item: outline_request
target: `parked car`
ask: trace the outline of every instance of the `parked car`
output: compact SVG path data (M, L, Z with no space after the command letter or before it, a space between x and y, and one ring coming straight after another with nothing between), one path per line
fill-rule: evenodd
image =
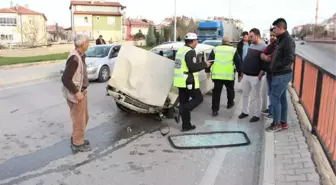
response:
M206 40L201 43L204 44L210 45L215 47L221 45L222 43L222 41L220 40Z
M88 75L89 80L92 81L97 80L100 82L107 82L110 77L113 71L116 58L118 55L121 45L119 44L108 44L106 45L98 45L90 46L86 52L85 51L86 57L86 64ZM60 70L60 73L63 74L65 69L65 63L63 69Z
M124 111L148 114L159 114L161 118L164 114L167 118L172 118L173 110L173 106L178 103L178 89L172 86L174 73L176 51L185 44L181 42L174 42L176 43L163 44L155 47L149 51L132 46L126 45L122 47L116 61L115 70L110 79L106 88L107 94L115 100L118 108ZM207 78L204 69L199 73L200 87L202 94L206 94L213 89L213 82ZM215 47L205 44L198 44L195 50L199 61L206 61L211 51ZM162 50L163 56L158 55Z

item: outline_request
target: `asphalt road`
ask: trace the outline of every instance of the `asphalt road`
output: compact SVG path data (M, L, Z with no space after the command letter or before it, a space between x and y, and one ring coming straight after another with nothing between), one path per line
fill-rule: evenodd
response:
M211 96L206 95L203 104L192 113L192 122L198 126L195 132L238 130L246 132L251 141L251 145L238 147L214 149L184 150L174 149L168 141L167 136L162 136L160 132L149 133L161 124L152 117L129 114L119 111L111 97L105 96L105 84L92 82L89 88L89 104L90 120L87 131L87 136L94 150L90 152L73 155L70 149L71 122L68 108L61 94L61 85L58 78L47 81L43 81L0 89L0 180L0 184L49 185L53 184L72 185L104 185L108 184L119 185L128 185L132 184L143 185L177 185L220 185L224 184L237 185L247 184L252 185L258 185L261 148L261 143L263 136L263 121L251 124L244 120L236 120L241 108L241 95L239 91L236 96L236 107L232 110L226 110L225 90L223 90L222 108L218 117L214 118L210 116ZM239 135L233 134L229 135L222 135L217 141L229 143L243 139ZM170 126L170 134L179 134L181 125L176 124L171 119L162 121ZM212 143L215 139L208 138L207 142Z

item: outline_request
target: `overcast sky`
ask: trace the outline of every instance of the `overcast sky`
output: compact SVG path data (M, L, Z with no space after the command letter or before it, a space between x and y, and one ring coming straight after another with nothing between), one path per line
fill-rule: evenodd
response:
M286 19L290 29L296 25L308 23L314 23L315 18L316 0L231 0L231 7L229 1L230 0L208 0L204 1L196 0L177 0L177 16L181 15L190 16L196 18L205 18L209 16L230 16L233 18L242 20L244 24L244 29L248 30L254 27L258 27L261 31L269 28L271 23L278 17L282 17ZM152 20L156 23L160 23L165 17L173 16L174 12L174 0L167 0L163 1L159 0L119 0L123 5L127 6L127 16L134 17L141 16ZM48 24L53 24L57 22L61 25L66 27L70 26L70 18L69 9L70 0L13 0L13 3L19 4L21 5L28 4L31 9L44 13L48 19ZM319 20L320 22L336 13L336 0L320 0ZM0 0L0 7L9 7L11 0Z

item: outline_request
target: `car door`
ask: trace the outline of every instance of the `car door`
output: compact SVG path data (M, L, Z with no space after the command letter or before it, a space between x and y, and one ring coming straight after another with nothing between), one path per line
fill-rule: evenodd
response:
M121 47L120 45L116 45L118 46L111 47L109 56L108 60L108 64L111 71L113 71L115 62Z

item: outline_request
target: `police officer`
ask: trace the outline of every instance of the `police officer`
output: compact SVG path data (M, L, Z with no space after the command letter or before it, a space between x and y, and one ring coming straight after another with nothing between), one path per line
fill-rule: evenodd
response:
M229 38L224 37L222 41L222 45L215 47L209 56L209 62L211 62L212 69L211 70L211 78L214 83L214 86L212 98L212 106L213 116L217 116L219 111L221 95L223 85L225 85L227 92L227 108L229 109L234 106L235 90L234 92L235 68L239 76L241 76L241 58L235 48L231 46ZM206 71L208 79L210 78L210 66Z
M200 83L199 80L199 76L198 72L211 66L210 62L201 62L197 61L196 57L196 53L194 49L197 45L197 35L194 33L187 33L185 40L185 45L177 51L175 59L174 81L173 85L179 89L179 105L176 111L175 120L178 124L182 116L182 131L187 131L192 130L196 128L196 126L191 124L191 117L190 112L200 104L201 104L203 100L203 96L199 88Z

